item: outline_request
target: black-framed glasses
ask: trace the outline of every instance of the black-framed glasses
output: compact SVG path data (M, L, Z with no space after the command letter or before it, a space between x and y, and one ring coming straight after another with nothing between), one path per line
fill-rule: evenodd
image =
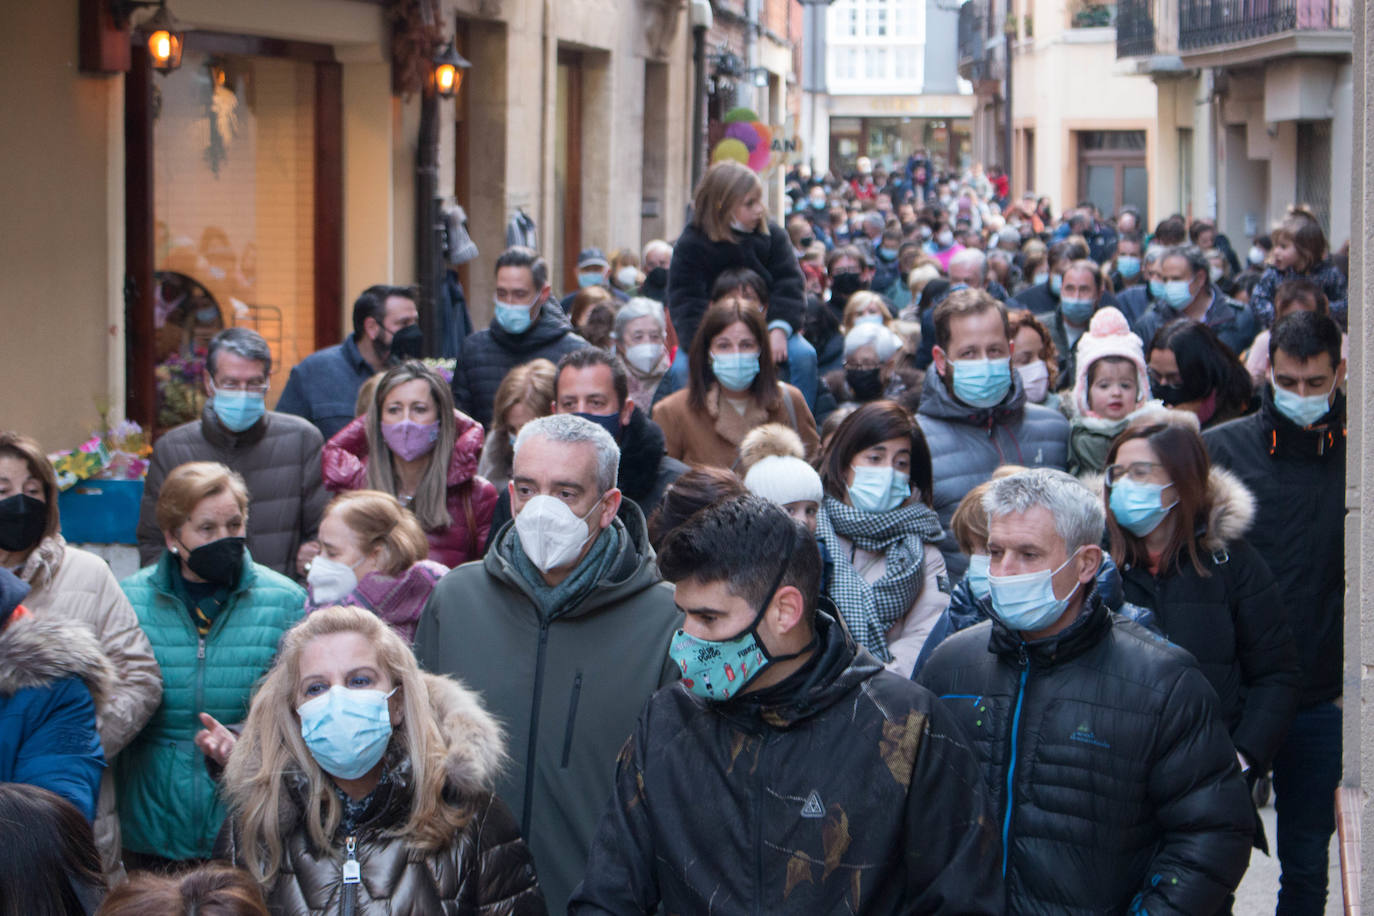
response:
M1162 463L1146 461L1138 461L1127 464L1114 464L1106 468L1105 479L1109 487L1127 478L1137 483L1150 483L1154 469L1163 467Z

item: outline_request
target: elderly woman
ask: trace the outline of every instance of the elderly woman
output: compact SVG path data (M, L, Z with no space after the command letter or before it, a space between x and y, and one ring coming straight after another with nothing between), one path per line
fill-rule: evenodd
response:
M131 868L166 868L169 864L209 858L225 812L198 746L199 726L243 722L254 682L270 667L280 636L303 615L305 592L291 580L253 561L244 544L250 496L240 475L219 463L193 462L176 467L162 483L155 514L167 548L157 562L121 583L162 671L163 698L148 724L115 760L115 772L126 865Z
M325 445L322 462L325 486L334 493L365 488L389 493L413 512L429 538L429 558L452 568L483 556L497 496L494 486L476 473L484 437L483 427L455 408L448 384L433 370L412 359L391 368L377 384L376 393L366 413L349 424Z
M624 304L616 315L613 334L616 352L627 367L630 399L647 411L651 406L654 393L670 365L669 355L665 346L666 327L663 303L644 297L636 297Z
M58 618L86 625L113 667L114 677L97 712L101 743L107 762L112 762L149 719L162 697L162 679L147 637L139 627L138 619L105 560L67 544L59 532L58 487L54 469L36 441L10 431L0 433L0 566L12 570L30 588L23 605L40 618ZM121 871L119 829L111 771L104 771L94 829L105 872L114 879Z
M905 354L902 338L881 323L858 323L845 336L843 369L826 375L825 382L838 404L858 404L885 398L899 401L913 411L918 405L922 382L922 372L901 366Z
M427 916L431 914L545 914L531 857L507 806L491 793L495 777L505 758L503 734L476 694L449 678L422 673L408 645L376 616L361 608L331 607L313 614L286 635L279 658L257 693L241 737L229 756L223 784L232 814L218 848L221 856L247 869L263 887L272 913L347 913L362 916Z

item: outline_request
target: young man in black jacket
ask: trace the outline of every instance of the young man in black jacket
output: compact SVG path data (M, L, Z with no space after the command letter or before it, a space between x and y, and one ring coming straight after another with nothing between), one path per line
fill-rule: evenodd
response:
M1105 515L1100 500L1065 472L1036 468L995 481L985 496L993 619L960 632L937 647L918 678L956 712L979 758L1001 825L1007 913L1217 913L1246 871L1255 813L1231 743L1216 711L1216 697L1189 654L1143 628L1111 613L1093 585L1101 560Z
M659 560L688 619L669 648L683 680L652 697L618 760L615 791L598 829L583 882L570 904L569 913L647 914L661 904L664 912L929 913L1001 913L998 839L974 756L951 717L927 691L891 673L852 641L833 618L816 610L821 561L813 539L779 507L756 496L740 496L701 511L669 536Z
M1341 712L1343 639L1346 400L1340 389L1346 370L1340 329L1329 316L1297 311L1276 323L1269 340L1271 378L1264 387L1260 411L1209 430L1203 437L1213 462L1235 473L1255 495L1257 517L1247 539L1269 566L1292 619L1302 672L1300 708L1273 762L1278 854L1281 867L1279 913L1322 912L1327 894L1328 845L1335 826L1333 797L1342 769Z

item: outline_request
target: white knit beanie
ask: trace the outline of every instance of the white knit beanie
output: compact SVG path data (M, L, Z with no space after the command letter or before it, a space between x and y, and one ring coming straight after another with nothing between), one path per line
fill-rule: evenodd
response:
M789 456L770 456L761 459L752 466L744 480L745 487L754 494L782 506L799 501L810 501L819 504L823 501L823 485L817 472L802 459Z
M1132 332L1124 315L1114 307L1108 306L1098 310L1093 316L1087 330L1079 339L1076 346L1076 377L1073 391L1074 405L1080 416L1088 417L1097 416L1090 411L1088 403L1089 373L1093 363L1105 357L1119 357L1131 361L1137 369L1138 383L1137 400L1133 410L1150 399L1151 389L1141 339Z

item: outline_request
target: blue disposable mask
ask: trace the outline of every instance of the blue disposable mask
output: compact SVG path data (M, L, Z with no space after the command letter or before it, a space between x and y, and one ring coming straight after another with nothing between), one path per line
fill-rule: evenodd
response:
M887 512L900 506L910 497L909 475L898 471L891 467L858 466L853 468L853 482L848 488L849 501L853 507L867 513Z
M1061 315L1066 322L1078 327L1086 326L1094 313L1096 304L1095 300L1070 299L1064 298L1061 302Z
M966 573L966 579L975 598L985 601L990 595L990 584L989 580L990 558L987 554L974 554L969 556L969 561Z
M531 305L511 304L495 301L494 315L496 323L509 334L516 335L522 334L531 327L532 320L530 316Z
M1049 282L1049 276L1048 272L1042 272L1044 271L1035 273L1032 277L1032 285L1041 285Z
M1152 299L1161 300L1165 298L1165 285L1163 281L1151 279L1148 283L1149 293Z
M952 360L952 388L954 396L965 404L977 408L991 407L1001 402L1011 387L1009 358L995 359L980 359Z
M876 313L871 313L858 316L854 319L854 325L857 326L863 324L883 324L884 320L883 315Z
M212 404L212 408L222 424L233 432L243 432L258 422L266 412L264 394L257 392L235 391L222 391L214 388Z
M1073 590L1063 599L1055 598L1053 590L1053 576L1066 567L1077 554L1076 550L1061 566L1053 570L1043 570L1019 575L1003 576L988 576L994 615L1011 630L1020 632L1041 630L1062 616L1080 583L1076 582Z
M1139 257L1134 255L1117 255L1117 270L1123 278L1130 279L1135 277L1140 273L1141 265L1141 261Z
M782 565L767 596L757 611L753 622L739 635L730 639L714 641L702 639L679 629L670 642L668 655L681 672L683 685L692 693L704 700L722 702L735 696L769 664L790 660L810 650L816 643L816 637L798 652L780 656L770 655L758 634L758 628L790 565L797 544L795 539L790 543Z
M877 252L878 257L882 260L889 263L894 261L897 259L899 252L897 251L884 248L879 248Z
M1062 287L1062 275L1058 274L1052 274L1049 278L1049 286L1052 293L1057 296L1060 294Z
M1164 286L1164 299L1170 306L1176 310L1182 309L1192 301L1193 297L1188 280L1177 280L1175 281L1165 281Z
M596 286L604 285L605 277L603 273L599 271L585 271L578 274L578 284L581 289L585 289Z
M1165 507L1162 503L1162 492L1166 485L1155 483L1138 483L1126 477L1112 485L1109 502L1112 513L1118 524L1138 537L1143 537L1154 531L1177 503L1177 499Z
M301 723L301 734L309 752L322 769L333 776L344 779L356 779L371 771L381 759L390 741L392 730L388 700L392 694L373 689L350 689L341 685L333 685L328 691L305 702L297 710Z
M751 386L760 371L759 357L758 353L735 353L731 354L711 354L712 371L721 386L732 392L742 392Z
M1307 427L1317 422L1330 411L1330 393L1302 396L1280 387L1274 381L1271 373L1270 381L1272 386L1274 406L1285 417L1300 427Z

